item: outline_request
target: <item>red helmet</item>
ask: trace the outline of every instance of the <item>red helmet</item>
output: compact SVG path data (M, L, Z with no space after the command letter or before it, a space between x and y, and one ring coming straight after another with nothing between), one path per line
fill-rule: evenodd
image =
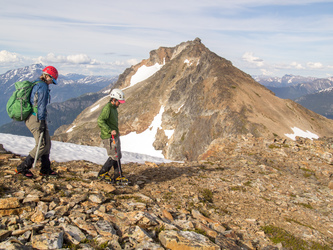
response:
M58 72L56 68L52 66L48 66L46 67L45 67L42 71L52 76L53 80L53 83L56 84L57 84Z

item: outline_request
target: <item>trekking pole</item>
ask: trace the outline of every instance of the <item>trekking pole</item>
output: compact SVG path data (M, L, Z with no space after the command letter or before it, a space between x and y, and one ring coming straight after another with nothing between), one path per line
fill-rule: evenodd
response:
M39 140L36 153L34 162L33 167L34 168L35 168L38 157L39 152L41 144L43 138L44 132L41 132L39 139Z

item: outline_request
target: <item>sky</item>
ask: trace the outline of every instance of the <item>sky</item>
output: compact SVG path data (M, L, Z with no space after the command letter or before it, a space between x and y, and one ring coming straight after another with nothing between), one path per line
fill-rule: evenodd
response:
M55 66L60 74L75 73L90 75L119 75L127 68L149 57L149 52L160 47L173 47L179 44L199 37L204 45L214 53L232 62L234 66L251 75L283 76L285 74L320 77L331 77L333 73L333 64L331 55L333 50L333 0L207 0L203 1L193 0L171 0L167 1L149 0L140 1L128 0L117 1L107 0L82 1L74 0L43 1L39 0L0 0L0 75L10 70L38 63Z

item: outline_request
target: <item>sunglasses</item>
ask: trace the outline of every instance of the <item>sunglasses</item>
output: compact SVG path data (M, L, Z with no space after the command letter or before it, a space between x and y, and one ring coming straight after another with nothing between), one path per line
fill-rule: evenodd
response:
M53 81L53 78L50 74L44 73L45 76L49 76Z

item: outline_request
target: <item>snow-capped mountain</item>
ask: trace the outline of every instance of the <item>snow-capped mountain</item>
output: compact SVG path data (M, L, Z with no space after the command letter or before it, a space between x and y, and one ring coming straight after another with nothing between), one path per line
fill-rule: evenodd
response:
M253 76L254 79L261 84L268 87L288 87L301 84L310 83L319 78L311 77L296 76L294 75L288 74L281 77L259 75Z
M279 97L285 99L290 99L294 100L303 96L316 93L320 91L324 90L333 86L333 82L332 77L326 78L305 77L299 76L290 75L286 75L281 78L277 77L257 76L253 77L256 81L265 86L272 91Z

